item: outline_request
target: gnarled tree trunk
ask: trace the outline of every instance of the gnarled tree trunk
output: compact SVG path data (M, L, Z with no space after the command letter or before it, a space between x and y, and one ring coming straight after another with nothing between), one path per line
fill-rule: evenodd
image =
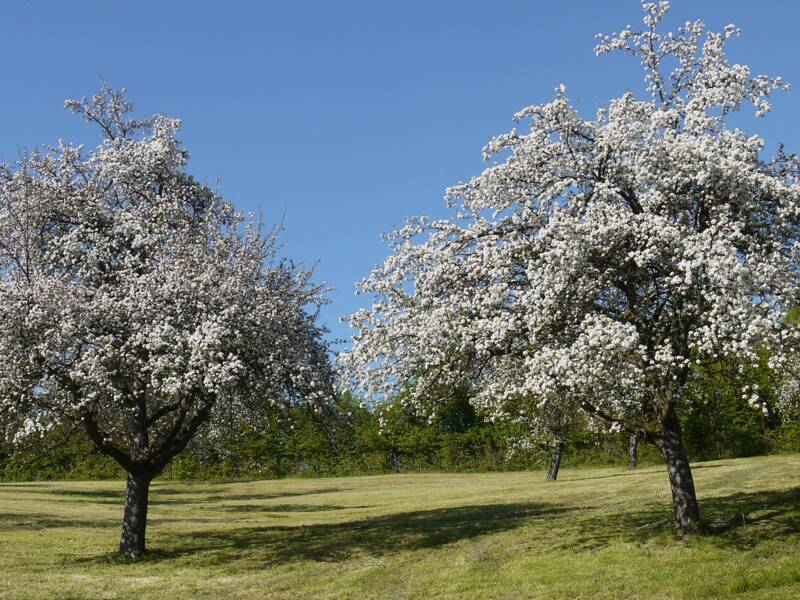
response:
M547 481L556 481L559 472L563 451L564 445L562 433L560 431L555 433L553 451L550 466L547 477Z
M683 443L680 421L674 408L669 407L662 413L661 420L662 435L657 439L655 444L664 456L666 462L673 500L675 517L675 525L680 529L691 529L700 526L700 514L691 469Z
M680 421L673 404L665 405L658 415L659 428L649 426L645 429L628 430L638 431L645 441L656 446L665 458L667 467L673 500L676 527L683 529L692 529L701 526L700 514L691 469L683 443ZM617 422L613 418L597 408L589 402L584 401L581 406L588 414L609 426Z
M135 473L129 473L128 476L121 538L119 552L129 558L138 558L145 552L145 536L147 520L149 488L153 477L149 474Z

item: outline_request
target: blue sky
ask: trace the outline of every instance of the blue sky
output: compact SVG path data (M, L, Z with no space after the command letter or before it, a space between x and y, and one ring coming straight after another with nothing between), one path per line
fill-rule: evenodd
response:
M509 130L513 113L527 105L551 100L555 86L565 82L569 95L586 115L625 91L641 87L637 61L623 56L594 57L594 34L639 25L642 13L636 0L552 2L527 1L263 2L157 2L8 0L0 4L2 72L0 159L13 160L20 150L62 139L93 143L93 131L62 109L64 98L90 95L98 89L101 76L113 86L127 86L140 114L163 112L184 119L183 140L191 154L190 171L199 177L220 178L223 194L244 210L262 211L268 222L285 221L286 255L310 264L318 260L318 279L336 288L322 316L337 338L350 335L338 319L371 300L354 296L354 284L387 254L379 233L415 214L447 215L442 199L443 189L482 170L481 149L491 136ZM714 30L732 22L743 28L743 37L733 42L731 59L794 83L798 91L774 98L773 113L764 120L741 119L742 125L765 136L770 145L783 140L791 150L798 148L800 92L799 42L796 33L800 4L786 1L673 1L668 24L701 18Z

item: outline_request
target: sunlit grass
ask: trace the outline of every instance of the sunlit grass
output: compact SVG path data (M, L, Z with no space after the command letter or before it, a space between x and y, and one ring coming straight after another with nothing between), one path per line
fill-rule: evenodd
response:
M800 598L800 456L780 456L695 464L695 476L709 533L681 538L672 531L669 490L664 468L564 470L557 484L543 482L543 473L436 474L217 483L155 482L151 495L147 558L132 565L115 557L122 509L123 482L0 483L0 597L20 598L470 598Z

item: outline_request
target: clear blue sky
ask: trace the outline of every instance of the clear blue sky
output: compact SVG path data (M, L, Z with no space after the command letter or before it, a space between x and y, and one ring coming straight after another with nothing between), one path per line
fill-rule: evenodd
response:
M191 154L190 170L199 177L221 178L223 194L244 210L259 210L273 223L285 215L287 255L308 263L319 259L318 278L336 288L322 316L338 338L350 335L338 318L371 301L353 296L354 284L387 254L379 234L415 214L444 215L443 189L482 170L481 148L491 136L509 130L513 113L528 104L549 101L557 84L566 83L570 96L587 116L608 99L640 85L639 67L632 58L593 56L594 35L642 22L638 0L550 2L528 1L399 1L320 2L81 1L6 0L0 5L2 72L0 158L13 161L19 150L63 139L92 143L92 131L61 108L64 99L95 93L101 76L114 86L127 86L140 114L163 112L184 119L183 139ZM775 98L773 113L754 127L772 144L781 141L796 150L800 125L799 3L775 1L673 1L669 24L701 18L714 30L732 22L743 28L743 37L733 43L732 60L749 64L757 71L785 77L798 91Z

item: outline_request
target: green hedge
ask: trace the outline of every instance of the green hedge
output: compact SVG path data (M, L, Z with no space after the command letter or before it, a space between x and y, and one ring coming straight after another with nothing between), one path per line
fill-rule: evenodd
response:
M481 418L463 397L455 399L431 421L404 410L399 400L385 412L383 429L376 414L350 401L348 423L331 432L300 410L283 424L276 421L266 435L243 431L224 447L211 450L200 442L175 459L163 475L168 478L213 480L260 477L355 475L398 472L519 470L543 468L551 458L546 444L522 453L507 454L506 439L519 431ZM747 405L732 386L719 385L708 401L683 416L685 442L692 460L728 458L767 453L800 451L800 423L783 425ZM90 442L79 434L47 451L64 431L56 431L42 440L40 450L0 455L0 480L82 479L122 478L125 473L110 459L94 450ZM611 434L581 429L568 433L563 466L626 465L628 438L626 434ZM640 464L658 464L662 459L656 450L647 444L639 444Z

